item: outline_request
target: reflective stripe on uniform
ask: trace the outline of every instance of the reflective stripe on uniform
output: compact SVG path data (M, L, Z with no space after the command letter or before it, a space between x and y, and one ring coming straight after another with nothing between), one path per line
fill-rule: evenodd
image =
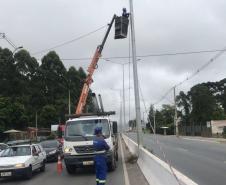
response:
M99 180L99 183L105 183L107 181L105 180Z
M96 179L97 182L99 182L99 179Z
M101 151L95 151L94 154L103 154L107 151L103 150Z

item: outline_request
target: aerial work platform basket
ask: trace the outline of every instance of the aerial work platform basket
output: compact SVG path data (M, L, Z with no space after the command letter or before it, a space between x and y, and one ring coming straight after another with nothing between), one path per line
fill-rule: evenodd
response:
M127 37L128 29L129 22L129 18L125 16L119 16L118 18L118 15L115 19L115 37L113 38L118 39L123 39Z

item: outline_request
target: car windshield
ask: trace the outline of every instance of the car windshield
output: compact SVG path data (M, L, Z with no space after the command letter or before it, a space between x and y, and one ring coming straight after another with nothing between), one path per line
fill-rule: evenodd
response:
M59 144L58 143L56 140L53 140L49 141L44 141L40 143L43 148L57 148Z
M11 147L7 149L2 153L1 157L7 157L22 156L26 156L31 155L31 151L30 146L19 146L17 147Z
M0 144L0 151L3 150L5 150L7 147L8 146L4 144Z
M102 127L102 133L106 138L109 137L110 133L109 132L109 127L108 120L106 119L93 119L88 120L85 120L71 121L67 123L65 131L65 139L68 140L92 140L94 136L94 129L97 127Z

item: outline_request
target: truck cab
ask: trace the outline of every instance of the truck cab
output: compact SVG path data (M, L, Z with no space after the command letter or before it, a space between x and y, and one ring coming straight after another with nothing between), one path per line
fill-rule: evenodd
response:
M110 121L109 117L101 116L88 116L70 119L66 122L64 136L63 152L64 156L64 160L66 167L68 173L72 173L77 169L75 168L80 168L94 165L94 161L93 158L97 152L94 149L93 144L93 140L95 136L94 133L94 129L97 127L102 127L102 133L106 141L110 148L109 151L105 152L107 159L107 163L109 170L113 171L116 167L116 162L118 159L118 153L117 130L117 123Z

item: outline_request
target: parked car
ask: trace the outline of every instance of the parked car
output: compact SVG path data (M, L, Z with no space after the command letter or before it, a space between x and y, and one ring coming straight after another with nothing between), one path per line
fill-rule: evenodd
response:
M47 156L47 161L57 161L58 159L59 154L61 157L62 153L62 145L58 142L60 141L54 140L47 140L45 141L44 141L40 143L41 145L45 151Z
M25 177L29 180L32 176L32 172L36 170L45 171L46 154L42 147L38 144L33 144L31 145L21 145L11 146L5 150L3 152L1 157L0 158L0 178L12 177L19 176Z
M8 144L0 143L0 157L1 155L5 149L6 149L10 146L6 145Z
M6 143L8 146L21 145L30 144L31 142L32 141L28 139L26 140L17 140L9 141Z

